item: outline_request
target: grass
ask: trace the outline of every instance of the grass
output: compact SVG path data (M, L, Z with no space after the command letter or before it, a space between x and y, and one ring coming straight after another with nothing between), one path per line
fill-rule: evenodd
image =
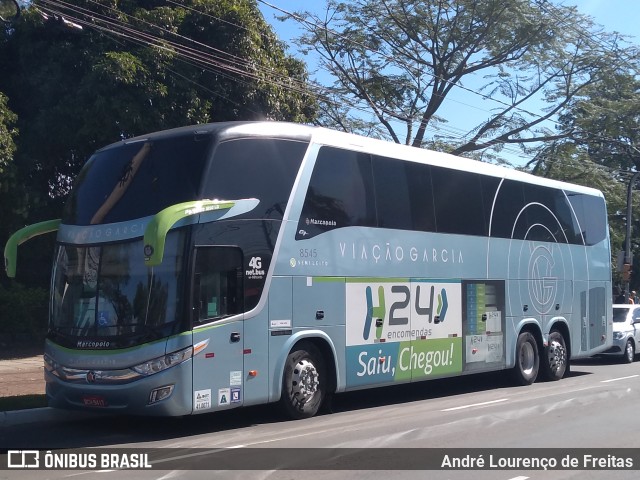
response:
M32 394L30 395L0 397L0 412L5 411L20 410L45 407L47 406L46 395L42 394Z

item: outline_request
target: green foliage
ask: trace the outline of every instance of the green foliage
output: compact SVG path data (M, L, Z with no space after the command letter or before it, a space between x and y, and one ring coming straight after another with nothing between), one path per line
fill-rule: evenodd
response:
M12 160L16 148L14 139L17 135L17 130L14 126L17 120L17 115L10 110L7 105L7 97L0 91L0 191L2 190L3 184L3 174L5 174L7 167Z
M640 82L635 75L622 71L615 71L602 76L598 82L585 89L582 95L573 102L570 109L561 118L564 129L573 131L572 143L586 152L594 162L614 169L640 169L640 99Z
M0 285L0 329L0 338L5 347L10 343L25 343L42 342L46 333L48 313L47 307L48 303L48 290L41 288L29 288L13 281L7 289Z

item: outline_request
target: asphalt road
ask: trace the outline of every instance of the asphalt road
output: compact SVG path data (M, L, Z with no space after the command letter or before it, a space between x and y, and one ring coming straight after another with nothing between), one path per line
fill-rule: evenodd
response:
M570 376L558 382L540 382L528 387L513 387L501 372L337 395L332 413L301 421L285 421L272 405L175 419L162 419L103 416L54 417L43 421L8 425L0 430L0 448L41 450L95 447L98 453L104 448L130 448L132 453L152 450L164 470L126 471L127 478L201 478L205 472L193 469L207 469L210 478L298 478L331 479L388 478L391 470L394 478L465 479L635 479L640 478L640 439L635 432L640 424L638 409L640 402L640 362L626 365L607 360L592 359L573 365ZM577 465L567 469L507 468L511 453L519 458L526 454L537 461L550 455L557 460L579 458ZM481 454L486 462L492 453L497 468L464 470L442 467L443 457L466 457L468 461L476 461ZM601 456L611 464L611 452L632 456L633 470L621 470L609 464L605 470L584 459L584 455ZM63 478L79 475L83 478L102 478L123 472L107 468L101 472L47 471L46 478ZM42 478L43 471L11 471L11 478ZM435 461L441 468L427 472L423 468ZM220 451L231 447L235 449L232 453ZM299 471L287 468L306 468Z

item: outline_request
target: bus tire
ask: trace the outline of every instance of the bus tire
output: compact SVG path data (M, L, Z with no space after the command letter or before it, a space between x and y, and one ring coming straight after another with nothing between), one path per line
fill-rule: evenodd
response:
M569 362L565 339L559 331L554 330L549 334L548 344L544 349L544 357L542 360L542 372L545 380L552 381L557 381L564 377L568 370Z
M530 385L536 380L539 368L539 356L538 345L533 334L526 331L520 333L517 340L516 349L515 365L512 371L513 378L516 384L521 385Z
M300 419L312 417L317 413L322 405L326 395L327 383L327 376L324 359L318 349L312 344L308 342L301 342L289 353L284 368L282 390L280 402L282 409L287 416L293 419Z

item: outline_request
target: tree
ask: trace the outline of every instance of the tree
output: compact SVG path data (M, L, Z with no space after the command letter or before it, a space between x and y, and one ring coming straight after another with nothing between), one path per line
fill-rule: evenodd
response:
M568 140L581 149L587 152L592 161L611 168L623 170L633 169L640 170L640 82L634 74L621 69L603 76L600 81L587 87L580 96L574 99L565 113L560 119L561 129L572 133ZM632 70L638 71L638 65L633 66L631 58L626 62Z
M18 131L16 127L17 115L8 108L6 96L0 92L0 219L5 219L4 221L12 216L18 216L25 213L17 208L15 208L23 202L14 202L10 192L19 192L18 185L16 182L16 168L12 161L16 150L16 146L15 142L18 135Z
M553 131L547 124L564 110L572 98L598 79L602 71L619 62L620 39L617 35L593 34L594 26L590 18L579 14L574 7L557 6L548 1L512 0L355 0L347 2L329 0L324 18L306 11L295 15L306 32L297 41L308 52L317 52L321 68L329 72L336 81L327 88L322 105L322 123L346 130L358 131L418 147L445 148L456 155L493 149L498 151L505 145L516 144L523 147L566 137L569 133ZM442 133L446 121L443 105L452 92L461 88L482 96L488 106L487 118L464 136ZM427 129L441 131L429 141Z
M637 70L632 57L628 57L622 68L602 75L599 81L586 87L579 96L574 97L559 120L558 129L570 134L564 139L548 146L528 164L534 173L595 187L603 191L607 201L610 223L610 233L613 256L625 248L626 226L627 190L634 171L640 171L640 82L632 72ZM640 205L637 195L633 195L630 244L635 259L640 257L640 243L633 231L640 221ZM636 269L635 284L639 280Z
M315 100L305 86L307 74L303 63L285 54L284 48L262 16L254 0L197 0L181 2L157 1L70 0L65 2L41 1L31 5L10 27L0 32L0 91L6 96L8 108L15 113L15 151L10 162L15 167L13 189L6 194L14 211L28 210L29 219L13 214L0 223L0 242L4 243L10 233L25 224L60 216L62 204L78 171L93 151L112 142L153 131L191 124L213 121L268 119L310 122L315 116ZM46 248L39 260L51 253ZM0 114L6 110L0 102Z

